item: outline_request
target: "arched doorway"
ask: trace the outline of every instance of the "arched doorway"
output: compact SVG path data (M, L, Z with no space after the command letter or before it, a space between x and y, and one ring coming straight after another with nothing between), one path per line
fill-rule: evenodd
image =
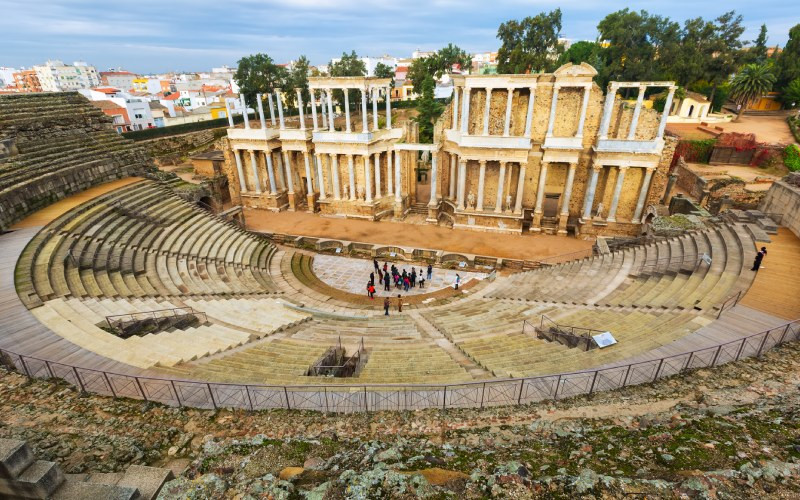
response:
M688 117L692 117L693 115L694 109L694 105L690 105L688 112Z

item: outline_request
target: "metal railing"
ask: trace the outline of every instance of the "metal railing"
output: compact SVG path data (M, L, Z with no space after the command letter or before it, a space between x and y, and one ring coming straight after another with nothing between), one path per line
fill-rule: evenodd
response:
M725 343L661 358L598 369L524 378L500 379L454 384L398 385L394 384L322 385L313 386L287 385L234 384L139 376L91 369L20 354L0 348L0 363L30 378L60 378L78 387L82 392L152 401L174 406L202 408L235 408L249 410L294 409L344 413L435 408L470 408L526 404L589 394L652 382L690 370L716 366L761 354L786 342L800 340L800 319L773 328Z
M591 335L595 334L603 333L605 331L582 327L563 325L558 324L543 314L538 328L526 320L523 320L523 332L527 332L526 327L533 327L536 337L551 342L557 342L570 348L579 347L585 351L598 347ZM547 321L548 326L544 325Z
M695 264L695 268L702 260L700 256L687 258L685 257L675 257L677 258L667 257L648 262L643 262L639 268L638 274L641 274L645 272L656 272L660 267L665 271L671 266L679 263L682 268L684 264Z
M150 325L155 327L166 321L170 325L182 320L196 320L204 324L207 320L206 313L197 311L190 307L182 307L159 310L145 311L118 315L106 316L106 321L109 327L124 336L134 335L138 331L143 329Z
M717 319L720 318L724 310L736 306L742 295L742 290L739 290L738 292L728 297L720 306L719 311L717 315Z

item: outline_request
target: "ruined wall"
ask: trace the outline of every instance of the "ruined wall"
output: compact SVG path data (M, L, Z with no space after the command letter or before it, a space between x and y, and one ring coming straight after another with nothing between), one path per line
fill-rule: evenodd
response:
M225 134L226 128L220 128L191 132L173 136L162 137L138 142L137 144L144 148L155 160L158 165L172 165L179 164L187 154L203 146L209 145L217 139Z

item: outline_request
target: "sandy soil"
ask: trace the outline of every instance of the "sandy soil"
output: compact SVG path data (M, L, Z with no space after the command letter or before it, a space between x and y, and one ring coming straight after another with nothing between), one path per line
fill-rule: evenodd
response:
M322 217L304 212L287 212L275 213L257 210L247 210L245 214L248 228L252 230L348 240L353 241L387 244L409 247L436 249L480 255L531 260L590 249L593 243L572 238L547 235L505 235L461 230L429 225L417 225L386 221L376 222L360 220Z
M711 123L708 128L721 127L725 132L754 133L758 141L762 142L787 144L795 142L784 116L755 116L743 115L738 122L718 123ZM712 135L698 129L698 124L684 124L672 123L667 126L668 130L678 135L682 138L691 140L712 138Z

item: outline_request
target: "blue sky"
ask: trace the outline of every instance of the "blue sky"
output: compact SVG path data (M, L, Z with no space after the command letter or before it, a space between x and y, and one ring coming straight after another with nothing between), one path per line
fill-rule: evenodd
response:
M714 18L726 10L735 10L744 16L747 40L754 39L762 22L767 25L770 45L786 43L789 28L800 21L800 12L792 0L755 2L740 0L713 3L684 0L661 1L521 0L394 0L390 2L374 0L158 0L137 0L129 2L70 0L0 0L0 66L18 67L39 64L50 58L67 61L86 60L101 69L120 66L135 72L197 71L224 64L234 65L241 56L264 51L281 63L305 53L314 64L322 64L345 51L355 50L361 55L382 55L409 56L415 48L435 49L452 42L471 52L497 49L496 30L500 23L560 7L563 13L563 36L576 40L596 38L596 24L608 13L627 7L667 16L682 22L687 17Z

